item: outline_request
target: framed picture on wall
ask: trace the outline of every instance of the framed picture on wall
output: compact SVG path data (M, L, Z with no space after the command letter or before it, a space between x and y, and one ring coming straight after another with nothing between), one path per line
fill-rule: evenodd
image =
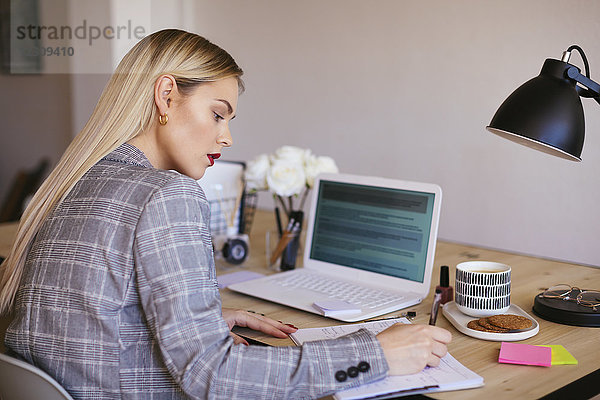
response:
M39 27L39 11L38 0L0 0L0 69L2 73L9 74L21 74L42 73L41 47L41 39L35 35L35 27Z

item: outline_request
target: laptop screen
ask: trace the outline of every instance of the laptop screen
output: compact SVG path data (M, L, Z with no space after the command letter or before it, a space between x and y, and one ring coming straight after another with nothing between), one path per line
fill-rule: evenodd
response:
M432 219L435 193L422 192L321 180L318 190L313 233L310 249L310 258L321 261L388 275L422 283L424 278Z

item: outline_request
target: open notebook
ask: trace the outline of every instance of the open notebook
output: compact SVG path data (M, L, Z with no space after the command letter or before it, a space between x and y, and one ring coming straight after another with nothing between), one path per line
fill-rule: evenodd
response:
M366 384L339 392L334 395L334 399L341 400L398 398L402 396L443 391L455 390L479 387L484 384L483 378L467 368L448 353L441 359L439 367L427 367L418 373L409 375L395 376L391 375L381 380ZM396 323L411 323L407 318L398 318L367 322L359 324L332 326L317 328L300 329L290 335L295 344L300 345L309 341L329 339L333 339L365 328L372 333L377 334Z
M381 178L339 174L321 174L315 181L307 227L306 246L302 268L231 285L229 289L307 311L350 322L366 319L419 303L428 293L431 280L441 203L441 189L438 185Z

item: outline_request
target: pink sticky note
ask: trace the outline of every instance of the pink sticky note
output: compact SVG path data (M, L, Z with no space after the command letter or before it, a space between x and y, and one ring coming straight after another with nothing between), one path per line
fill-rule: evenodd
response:
M545 347L540 347L531 345L506 342L502 342L498 361L501 363L507 363L527 365L546 366L551 366L552 353L551 348Z

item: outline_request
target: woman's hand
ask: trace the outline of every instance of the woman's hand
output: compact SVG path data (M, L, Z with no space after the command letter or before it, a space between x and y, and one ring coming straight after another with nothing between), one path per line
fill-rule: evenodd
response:
M289 334L295 332L297 328L274 320L259 314L237 309L223 308L222 313L223 317L228 325L230 330L235 326L247 327L254 330L279 338L287 338ZM234 340L234 344L243 344L248 345L247 341L232 332L230 334Z
M442 328L428 325L395 324L377 335L390 369L389 375L402 375L416 373L420 371L426 366L438 366L441 358L447 353L447 345L452 339L450 332Z

